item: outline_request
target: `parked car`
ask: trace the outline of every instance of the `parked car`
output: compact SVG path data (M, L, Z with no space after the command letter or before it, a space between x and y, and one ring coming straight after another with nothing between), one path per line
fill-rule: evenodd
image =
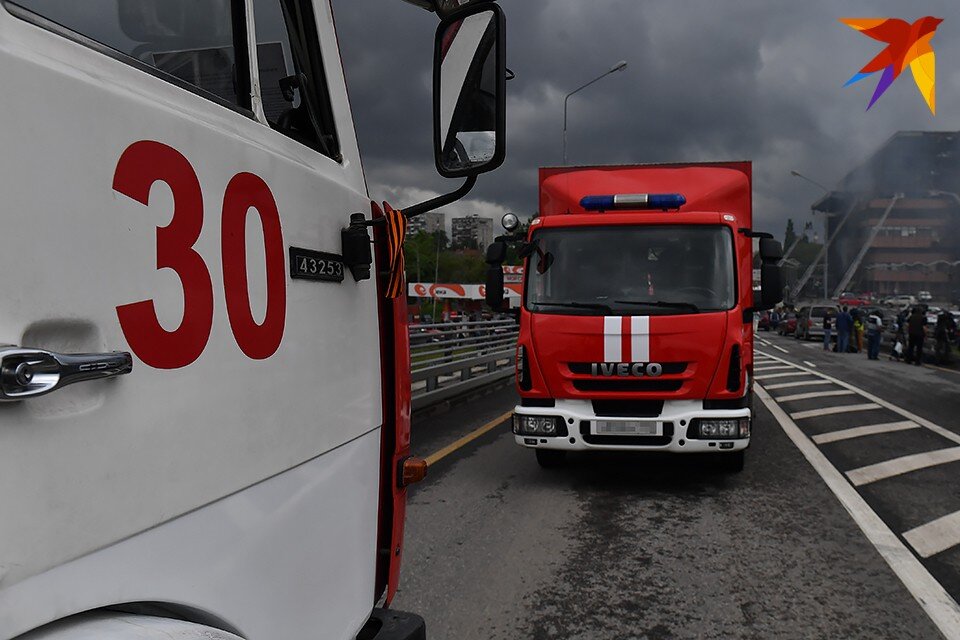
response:
M835 329L835 320L837 312L836 306L825 304L818 304L801 308L799 312L799 317L797 322L796 335L799 339L809 340L814 339L823 339L824 332L823 327L823 320L826 314L833 318L832 325Z
M848 306L859 306L868 304L869 300L866 297L854 292L843 292L839 297L839 304Z
M919 302L929 302L933 300L933 297L930 291L919 291L916 297Z
M886 299L888 304L895 307L902 308L905 306L912 306L917 304L917 298L911 295L895 295Z
M762 331L771 331L771 319L769 311L764 311L759 316L757 328Z
M795 335L797 323L797 314L794 312L787 312L784 317L778 325L776 329L777 333L782 336L789 335Z

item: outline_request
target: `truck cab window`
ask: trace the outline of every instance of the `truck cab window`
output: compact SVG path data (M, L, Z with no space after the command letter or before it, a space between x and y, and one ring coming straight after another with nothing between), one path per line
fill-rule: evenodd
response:
M176 78L233 106L248 108L249 103L246 63L238 70L236 60L246 61L242 5L234 0L70 0L8 0L8 5L21 7L38 16Z
M310 5L300 0L254 0L254 18L257 40L258 71L263 109L271 127L281 133L334 159L339 160L339 147Z

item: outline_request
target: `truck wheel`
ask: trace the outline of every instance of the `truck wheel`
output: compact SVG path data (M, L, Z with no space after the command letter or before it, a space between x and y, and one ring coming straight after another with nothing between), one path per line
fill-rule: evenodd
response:
M721 471L725 473L739 473L744 469L745 457L745 450L735 451L735 452L719 454L718 465Z
M538 464L543 468L555 468L561 466L564 462L566 458L566 452L564 451L544 449L537 449L535 451Z

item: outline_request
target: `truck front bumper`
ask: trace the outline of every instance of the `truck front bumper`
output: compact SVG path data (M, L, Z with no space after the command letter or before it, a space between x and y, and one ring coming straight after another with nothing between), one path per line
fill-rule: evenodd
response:
M515 407L515 416L553 416L559 418L566 429L565 434L551 436L542 434L518 434L514 428L516 443L524 447L571 451L608 450L665 451L679 453L729 452L746 449L751 441L749 436L735 439L719 438L699 438L694 432L695 421L705 419L751 418L750 409L704 410L702 401L666 400L658 417L609 416L597 416L590 400L555 400L555 407ZM596 432L596 421L608 422L649 423L654 429L658 424L660 436L648 435L601 435Z

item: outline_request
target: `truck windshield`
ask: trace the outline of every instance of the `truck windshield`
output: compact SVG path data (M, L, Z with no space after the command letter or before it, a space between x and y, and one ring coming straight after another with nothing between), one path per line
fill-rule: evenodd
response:
M659 225L655 226L619 226L546 229L536 232L533 238L543 252L552 254L553 260L541 274L536 267L539 259L535 253L526 272L525 301L526 309L537 312L576 315L674 315L729 310L736 304L735 264L732 235L728 227L721 226Z

